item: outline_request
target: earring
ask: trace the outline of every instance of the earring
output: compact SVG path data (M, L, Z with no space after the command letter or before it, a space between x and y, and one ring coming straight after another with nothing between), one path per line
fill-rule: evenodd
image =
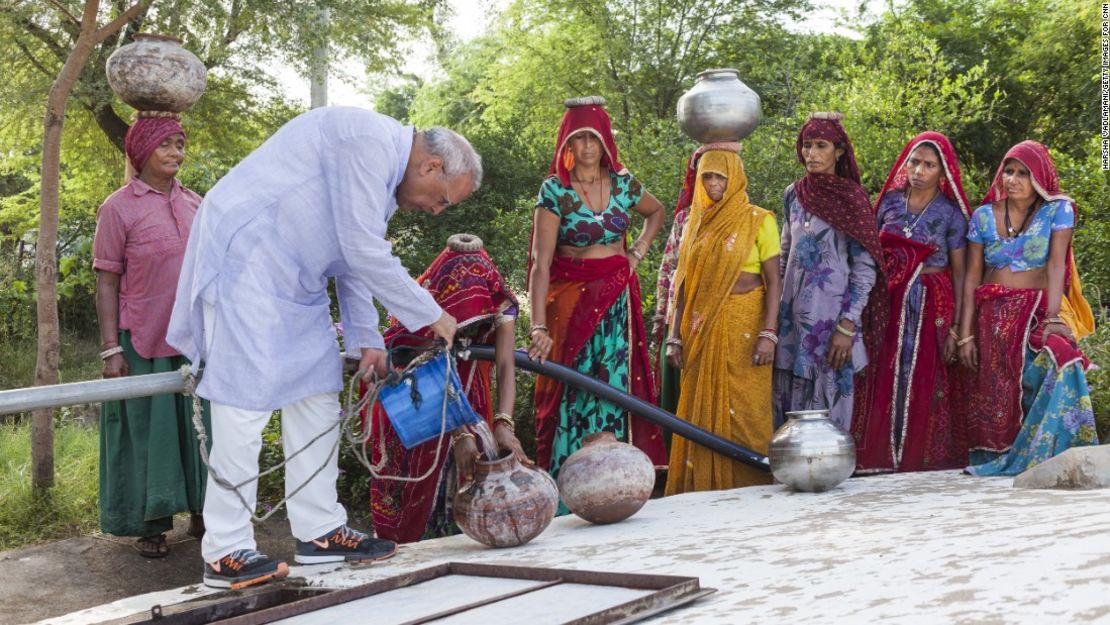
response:
M567 171L573 170L575 166L575 160L574 155L572 151L569 146L564 150L563 159L563 165Z

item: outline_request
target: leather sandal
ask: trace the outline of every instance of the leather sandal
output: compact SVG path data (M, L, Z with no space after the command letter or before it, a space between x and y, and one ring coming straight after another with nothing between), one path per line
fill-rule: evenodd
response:
M152 558L162 558L169 554L170 550L166 540L165 534L158 534L160 535L138 538L135 544L135 548L143 557Z

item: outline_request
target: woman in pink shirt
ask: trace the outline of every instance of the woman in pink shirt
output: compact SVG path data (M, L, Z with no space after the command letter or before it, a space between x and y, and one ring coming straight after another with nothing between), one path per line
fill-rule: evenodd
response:
M109 378L177 370L188 361L165 342L166 334L188 236L201 198L175 179L185 155L185 133L175 117L140 115L124 139L131 179L98 209L93 251L97 282L96 304L102 342L103 376ZM191 512L188 532L196 537L204 533L202 510L206 477L191 419L191 401L183 395L173 394L102 403L100 431L100 521L102 532L123 536L137 536L136 550L145 557L164 557L169 551L164 532L173 528L173 514ZM203 416L208 427L207 405Z

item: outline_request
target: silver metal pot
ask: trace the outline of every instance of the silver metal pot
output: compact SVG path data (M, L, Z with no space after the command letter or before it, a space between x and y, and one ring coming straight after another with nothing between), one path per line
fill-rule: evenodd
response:
M750 135L760 123L762 117L760 96L738 79L737 69L709 69L699 73L693 87L680 97L677 106L677 117L683 132L700 143L738 141Z
M769 457L772 475L779 481L799 491L812 492L822 492L833 488L852 475L856 465L856 451L852 437L829 419L827 410L787 412L788 421L774 433L770 444Z

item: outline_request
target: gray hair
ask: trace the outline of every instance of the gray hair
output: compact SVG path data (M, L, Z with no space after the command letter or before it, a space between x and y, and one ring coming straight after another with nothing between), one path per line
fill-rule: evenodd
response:
M474 149L466 138L455 132L443 127L435 126L423 131L425 143L429 153L443 159L443 174L450 179L462 175L469 175L473 182L473 192L479 189L482 180L483 170L481 157Z

